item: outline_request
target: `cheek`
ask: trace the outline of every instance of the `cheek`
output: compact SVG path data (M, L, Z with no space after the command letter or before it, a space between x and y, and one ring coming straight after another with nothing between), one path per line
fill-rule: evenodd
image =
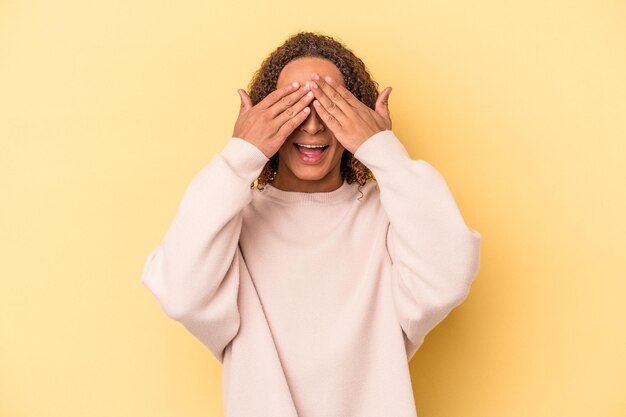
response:
M345 149L338 140L337 142L336 140L336 152L340 155L342 155L344 153Z
M336 154L334 156L334 161L333 165L340 164L344 153L344 149L341 147L340 146L337 150Z
M283 143L279 149L279 154L286 154L293 150L293 143L289 140L285 140L285 142Z

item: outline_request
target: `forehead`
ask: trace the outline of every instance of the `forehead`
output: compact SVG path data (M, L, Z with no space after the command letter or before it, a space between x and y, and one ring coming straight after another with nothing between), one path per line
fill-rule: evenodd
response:
M315 57L302 57L289 62L282 70L278 79L276 88L280 88L288 84L296 81L302 84L311 79L310 76L312 72L316 72L322 77L329 76L345 87L345 83L342 74L339 70L332 62L326 59Z

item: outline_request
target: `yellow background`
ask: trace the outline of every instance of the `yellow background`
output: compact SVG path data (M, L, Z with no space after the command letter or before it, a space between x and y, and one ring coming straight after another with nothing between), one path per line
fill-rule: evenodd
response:
M165 317L139 278L146 255L163 237L189 180L229 139L239 107L237 88L244 88L264 57L298 29L320 31L341 40L366 62L381 89L391 84L390 107L395 131L414 159L427 159L444 174L467 222L483 235L480 271L468 299L431 333L410 364L419 417L622 417L626 415L626 255L626 184L626 5L619 1L493 1L387 2L329 1L229 2L113 0L100 1L0 1L0 255L0 415L4 417L221 416L221 365L179 324Z

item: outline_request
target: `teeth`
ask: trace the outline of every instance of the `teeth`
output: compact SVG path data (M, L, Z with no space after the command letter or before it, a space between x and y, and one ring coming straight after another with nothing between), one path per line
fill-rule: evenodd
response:
M322 148L326 146L327 145L312 145L296 144L299 146L307 148Z

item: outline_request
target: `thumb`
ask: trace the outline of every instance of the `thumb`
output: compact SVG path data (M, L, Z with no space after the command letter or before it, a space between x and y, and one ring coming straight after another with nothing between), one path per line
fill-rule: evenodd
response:
M250 98L246 92L242 89L238 89L238 93L240 97L240 113L241 113L248 111L251 107L252 109L252 102Z
M375 111L384 121L386 129L392 129L392 124L389 112L388 103L388 99L392 89L391 87L387 87L378 97L375 106Z
M392 90L392 87L387 87L378 97L375 106L375 111L385 118L385 119L389 119L388 99Z

